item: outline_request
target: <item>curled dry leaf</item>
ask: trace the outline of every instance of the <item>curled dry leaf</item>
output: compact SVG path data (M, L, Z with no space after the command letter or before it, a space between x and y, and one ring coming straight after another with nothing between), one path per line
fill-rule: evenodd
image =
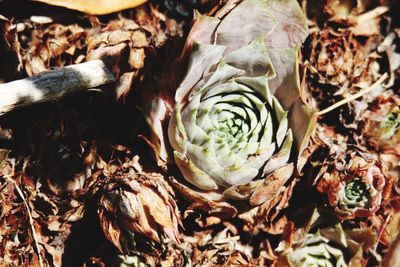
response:
M69 187L53 188L47 187L48 179L42 177L28 176L25 171L15 166L23 165L18 163L15 159L9 159L2 162L0 170L0 181L1 185L0 196L2 200L2 204L0 220L1 228L1 239L8 242L2 242L0 249L1 251L2 264L5 266L40 266L37 257L37 253L41 253L42 263L46 266L61 266L66 243L70 235L73 222L77 221L82 218L84 214L86 201L91 197L91 190L90 183L79 183ZM17 194L16 186L18 186L26 199L26 205L21 200L21 196ZM67 179L71 177L58 177L52 176L54 182L64 183L63 178ZM26 160L23 164L28 167L33 163ZM21 257L20 253L15 253L15 251L24 251L24 256ZM37 240L39 246L34 246Z
M356 22L350 17L346 17L336 21L327 21L322 29L315 24L311 24L309 41L302 51L305 60L306 76L307 78L305 83L307 88L318 103L319 108L325 108L342 99L350 97L364 88L367 88L374 83L386 68L380 64L382 55L378 50L379 45L383 42L383 38L378 32L382 30L380 26L384 21L382 13L372 22L377 29L374 33L367 27L369 34L365 36L360 36L351 26ZM357 128L357 121L362 119L363 112L374 99L390 82L386 82L384 86L380 86L356 101L349 103L350 114L344 112L339 114L346 119L343 123L350 128ZM341 1L327 1L337 4Z
M368 83L371 77L368 77L373 71L371 64L377 56L376 54L371 54L371 48L374 44L372 38L368 39L370 43L367 45L360 43L359 39L349 30L343 30L343 32L335 32L334 30L324 29L325 30L313 32L313 35L316 35L312 40L311 46L310 69L312 75L318 77L318 83L334 85L338 88L345 86L349 88L349 83Z
M87 33L84 29L77 25L70 25L66 26L57 23L51 24L44 30L38 29L32 29L32 32L26 33L33 35L28 40L24 32L19 33L22 47L25 49L21 51L21 56L24 63L24 68L28 75L32 76L44 71L48 70L56 64L55 66L60 67L66 65L73 64L77 57L82 51L85 45L85 41L87 37ZM28 29L33 28L33 25L29 25Z
M147 173L142 170L138 162L138 157L135 157L132 162L128 162L123 165L121 169L110 168L111 172L106 169L102 173L108 178L106 187L100 199L99 206L99 219L105 235L113 244L119 248L121 252L126 252L132 249L131 244L131 239L134 234L140 234L148 238L157 242L166 242L165 237L177 243L180 243L178 227L181 223L180 216L174 197L174 193L170 186L165 181L162 175L155 173Z
M182 58L188 57L186 74L176 91L174 97L155 97L145 113L156 138L153 138L161 156L166 160L171 160L164 138L167 134L162 125L163 121L169 120L168 133L169 143L173 149L173 159L187 182L179 181L174 183L181 193L192 201L203 203L199 206L219 207L220 202L225 208L230 200L239 200L245 207L258 206L275 198L285 190L285 185L293 175L294 169L301 170L303 164L296 164L307 144L316 119L315 112L302 102L300 95L298 69L298 48L307 36L306 21L296 1L266 1L251 0L247 1L230 1L213 17L198 15L186 41ZM282 8L286 10L285 14L281 13ZM174 110L168 110L172 104Z
M165 244L163 253L158 253L154 250L148 254L141 252L132 252L124 256L118 256L115 266L125 267L132 266L223 266L268 266L266 260L261 257L252 257L253 247L248 244L242 244L240 236L231 231L231 225L226 228L215 231L211 229L193 233L189 235L181 234L182 238L182 243L178 246L171 243Z
M5 47L9 48L10 46L10 33L12 30L12 25L11 21L7 18L0 14L0 38L1 42L0 43L1 47Z
M111 2L106 0L33 0L35 1L42 2L51 5L66 7L66 8L83 12L88 14L97 15L102 15L117 12L122 10L136 7L145 3L148 0L115 0Z
M118 78L116 93L117 99L126 96L139 78L143 76L146 58L155 53L156 49L162 47L171 38L182 36L182 29L183 23L179 23L163 15L155 9L137 8L129 18L121 16L117 19L109 21L106 25L96 24L91 28L84 28L77 24L65 25L54 23L39 27L31 21L25 21L21 23L25 29L17 34L23 49L16 51L20 56L25 70L30 77L48 69L98 59L103 60ZM14 45L18 43L15 40Z
M216 233L211 232L213 231L205 231L197 233L192 237L185 237L185 248L191 251L192 266L265 266L266 262L265 259L252 257L252 253L254 248L250 245L241 243L240 236L231 231L231 227L227 225L227 227Z

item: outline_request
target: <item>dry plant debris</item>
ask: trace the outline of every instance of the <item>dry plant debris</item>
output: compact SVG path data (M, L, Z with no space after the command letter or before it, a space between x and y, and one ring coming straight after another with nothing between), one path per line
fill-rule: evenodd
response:
M0 266L356 266L398 266L400 210L400 51L399 2L387 0L350 1L338 0L311 1L307 0L151 1L138 7L111 14L112 10L91 6L82 13L28 1L2 0L0 4L0 83L32 76L51 69L101 59L116 77L116 82L49 103L45 103L10 112L0 117ZM16 11L18 3L34 9L26 13ZM199 9L190 23L192 7ZM101 13L107 16L88 15Z
M108 1L100 0L88 0L90 1L84 0L73 1L65 0L56 0L58 1L50 0L35 0L38 1L43 2L50 5L60 6L79 11L89 14L96 15L102 15L117 12L122 10L136 7L141 5L148 0L133 0L135 1L122 0L114 1L111 5Z

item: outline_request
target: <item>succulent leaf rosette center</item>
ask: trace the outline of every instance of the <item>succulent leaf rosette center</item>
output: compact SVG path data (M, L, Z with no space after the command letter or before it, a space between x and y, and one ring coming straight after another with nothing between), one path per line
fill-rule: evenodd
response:
M342 219L351 219L357 217L368 217L381 208L383 201L389 197L392 185L383 167L378 159L372 155L358 154L351 154L350 164L346 166L347 170L344 170L342 165L336 165L343 170L336 172L326 172L317 180L317 189L322 193L326 194L330 204L334 209L337 216ZM334 160L334 164L338 163Z
M226 188L236 185L248 183L256 177L269 160L282 146L284 141L288 159L293 137L288 127L287 114L279 103L276 98L270 95L267 90L267 77L243 78L239 77L227 79L224 83L207 87L194 94L189 102L182 109L178 106L175 110L177 125L183 126L179 131L185 135L184 145L180 148L174 140L170 143L174 144L176 161L181 170L189 169L184 177L201 189L215 189L219 187ZM227 66L220 66L214 75L220 75ZM181 160L183 152L187 159L187 165ZM198 177L193 176L198 173Z
M365 183L359 178L355 178L354 180L348 183L343 187L339 193L340 202L341 202L347 207L351 209L357 208L360 207L364 207L362 208L368 207L370 198L370 194L369 190L371 189L369 185Z

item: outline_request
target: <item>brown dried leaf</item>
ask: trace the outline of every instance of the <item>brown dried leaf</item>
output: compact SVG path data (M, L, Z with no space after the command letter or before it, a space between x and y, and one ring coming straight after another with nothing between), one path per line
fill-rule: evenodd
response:
M122 10L136 7L146 2L148 0L132 0L134 1L126 0L114 0L111 5L110 2L106 0L33 0L35 1L42 2L51 5L66 7L66 8L80 11L88 14L97 15L102 15L117 12Z

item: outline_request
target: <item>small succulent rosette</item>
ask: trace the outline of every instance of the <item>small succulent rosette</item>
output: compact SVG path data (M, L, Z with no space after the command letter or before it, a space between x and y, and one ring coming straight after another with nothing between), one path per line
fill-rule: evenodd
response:
M392 178L386 174L379 160L375 156L352 152L341 162L339 158L333 157L331 162L322 168L315 182L318 191L326 195L329 203L338 217L343 220L357 218L369 217L375 214L381 207L384 202L389 199L392 191Z
M310 233L307 234L300 239L295 241L289 249L283 253L274 266L308 267L319 266L331 267L366 266L367 262L364 251L372 247L375 237L369 229L359 229L343 230L341 226L339 225L334 227L321 229L314 234Z
M376 245L377 239L377 235L370 227L343 229L342 224L334 224L316 210L315 209L311 216L304 226L295 228L293 223L289 223L286 228L283 238L275 250L276 256L271 266L278 267L282 266L301 267L324 266L329 267L366 266L368 257L370 257L369 251ZM320 228L323 224L325 226Z
M288 255L287 260L291 266L296 267L326 266L329 267L342 267L347 266L344 257L343 252L339 249L334 247L329 244L329 239L325 238L319 234L314 235L310 234L303 239L301 243L296 244L292 252Z
M365 113L364 119L365 125L363 130L363 134L369 142L372 145L382 152L393 153L400 155L400 98L389 91L384 95L380 95Z
M138 234L158 243L172 241L176 243L180 243L178 227L181 223L180 216L174 197L174 193L172 189L165 180L163 176L157 173L147 173L142 170L138 162L138 157L135 157L133 161L125 163L120 169L114 165L105 168L103 172L107 182L103 192L101 194L98 211L101 225L105 235L121 252L125 253L134 250L135 239L135 235Z
M181 179L174 180L176 188L193 202L214 203L229 200L247 201L253 207L273 200L278 203L276 196L285 191L285 187L296 168L300 171L304 162L300 159L300 155L307 145L316 119L316 112L310 109L300 98L298 66L298 48L307 36L307 22L297 2L293 1L276 1L245 0L243 1L228 1L222 9L213 17L203 16L198 14L185 45L185 52L189 56L186 74L176 90L171 114L167 114L161 100L154 101L152 109L147 118L157 136L155 146L160 147L160 154L166 151L160 122L161 118L169 118L168 139L173 149L173 158L185 181Z

